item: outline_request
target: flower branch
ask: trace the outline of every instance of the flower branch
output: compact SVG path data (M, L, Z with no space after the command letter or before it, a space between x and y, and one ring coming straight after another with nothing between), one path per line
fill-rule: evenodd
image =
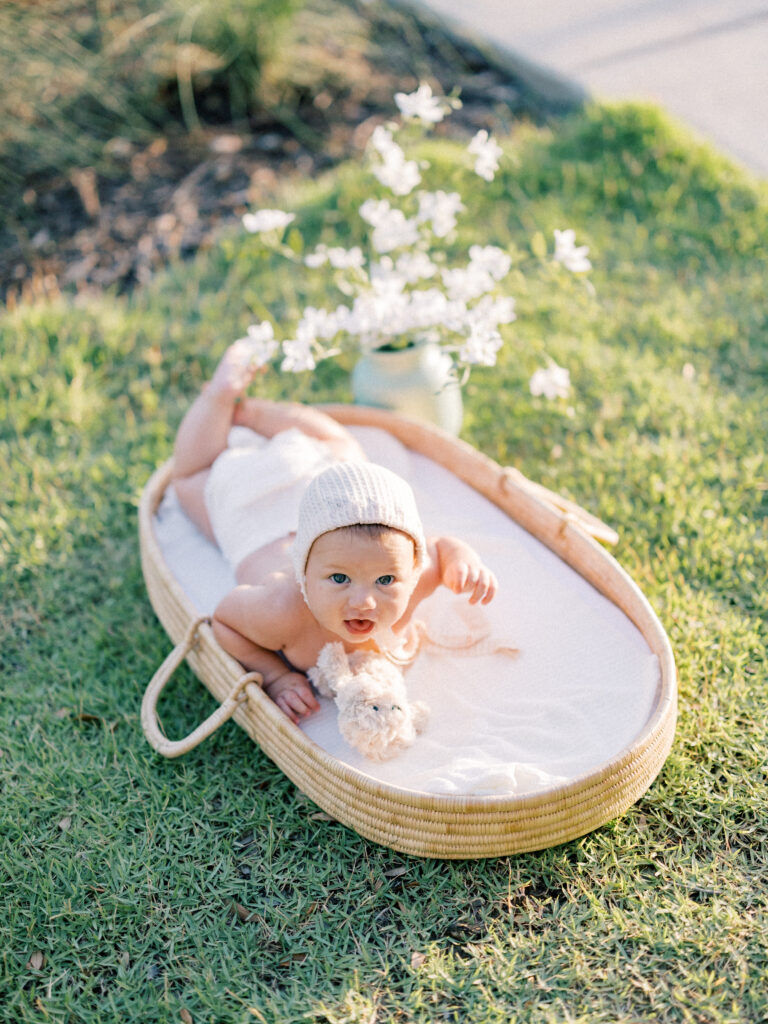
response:
M301 257L283 241L284 230L295 221L295 214L265 209L244 215L243 225L269 248L313 271L329 272L340 301L332 308L305 307L290 336L277 340L269 320L249 327L243 342L251 345L253 363L262 366L282 354L281 369L290 372L313 370L318 363L351 346L361 351L407 346L421 339L436 341L450 355L457 373L464 379L473 366L494 366L503 341L501 330L516 320L515 298L510 294L511 269L519 273L519 254L494 245L471 245L467 251L456 253L456 231L459 219L472 213L460 192L447 187L427 188L432 164L410 152L416 144L460 103L457 97L435 96L425 83L414 92L394 95L401 117L374 129L366 154L376 190L356 211L365 228L366 244L348 247L321 243ZM493 182L504 153L488 131L480 130L467 145L465 165L456 170L471 179ZM553 260L575 274L583 274L591 268L587 246L577 246L572 229L555 231ZM536 377L536 393L560 395L569 384L565 370L552 386Z

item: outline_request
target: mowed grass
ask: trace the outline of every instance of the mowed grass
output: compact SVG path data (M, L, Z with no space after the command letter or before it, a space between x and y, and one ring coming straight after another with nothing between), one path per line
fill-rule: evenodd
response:
M295 271L257 256L252 239L230 239L133 297L18 309L2 316L1 445L2 665L0 995L5 1020L17 1022L474 1022L760 1021L768 1018L766 740L766 613L768 605L768 345L765 298L768 195L760 186L649 107L595 107L564 122L554 133L523 131L506 145L512 162L492 186L477 191L480 210L462 239L513 244L523 265L555 228L573 227L594 260L593 295L580 279L546 265L514 277L520 319L510 327L497 370L475 372L466 389L466 438L493 457L574 498L619 529L618 558L644 589L670 634L680 673L680 720L673 752L647 795L623 817L578 840L537 854L475 862L422 861L375 846L318 812L232 723L179 762L160 759L144 743L138 716L142 691L170 645L144 594L136 534L136 504L151 470L168 456L182 412L227 344L268 308L283 316L298 286ZM311 223L325 210L344 226L365 192L356 168L346 168L297 197ZM315 401L349 398L345 361L303 379L270 374L260 386L266 394ZM211 711L213 703L202 685L183 669L162 702L167 733L180 736ZM572 372L573 399L554 405L528 395L527 380L547 354ZM436 165L448 168L457 151L442 146Z

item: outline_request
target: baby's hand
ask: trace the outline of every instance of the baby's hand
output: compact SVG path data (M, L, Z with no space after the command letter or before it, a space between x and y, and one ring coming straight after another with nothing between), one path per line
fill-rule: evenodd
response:
M302 673L294 672L287 672L265 687L265 692L294 723L318 710L319 706L307 679Z
M456 594L469 594L469 604L480 603L484 605L489 603L495 595L498 585L495 575L483 563L476 552L469 546L454 538L442 538L438 544L441 572L441 582Z

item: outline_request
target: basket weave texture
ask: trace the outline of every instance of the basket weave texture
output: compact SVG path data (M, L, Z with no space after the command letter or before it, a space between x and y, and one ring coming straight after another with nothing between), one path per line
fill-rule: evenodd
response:
M651 716L631 745L597 770L551 790L528 796L452 796L411 791L388 785L342 763L314 743L277 708L236 662L217 645L211 630L167 566L153 528L154 516L171 478L171 462L159 468L147 483L140 506L140 539L142 566L151 604L172 641L216 699L231 706L234 719L293 782L323 810L367 839L412 855L448 859L483 858L540 850L581 836L625 812L651 785L667 757L675 732L677 682L673 654L664 629L637 585L592 536L613 540L612 530L573 504L530 482L517 471L504 469L468 445L436 429L387 412L355 406L330 406L323 409L346 426L370 426L387 430L407 447L432 459L489 499L563 560L620 609L639 630L659 662L661 678ZM160 740L155 746L170 757L187 747Z

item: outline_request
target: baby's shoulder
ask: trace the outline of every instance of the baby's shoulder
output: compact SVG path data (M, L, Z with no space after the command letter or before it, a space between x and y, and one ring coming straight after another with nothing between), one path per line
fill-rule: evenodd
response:
M293 573L276 573L265 581L263 600L277 613L291 620L303 620L308 611L307 607Z
M256 584L239 584L232 593L240 595L240 599L253 610L261 609L283 615L294 615L299 613L305 606L300 589L292 574L275 572Z
M256 584L241 584L234 588L220 604L216 613L222 620L255 642L272 649L278 649L295 641L306 627L309 613L295 579L289 574L275 574Z

